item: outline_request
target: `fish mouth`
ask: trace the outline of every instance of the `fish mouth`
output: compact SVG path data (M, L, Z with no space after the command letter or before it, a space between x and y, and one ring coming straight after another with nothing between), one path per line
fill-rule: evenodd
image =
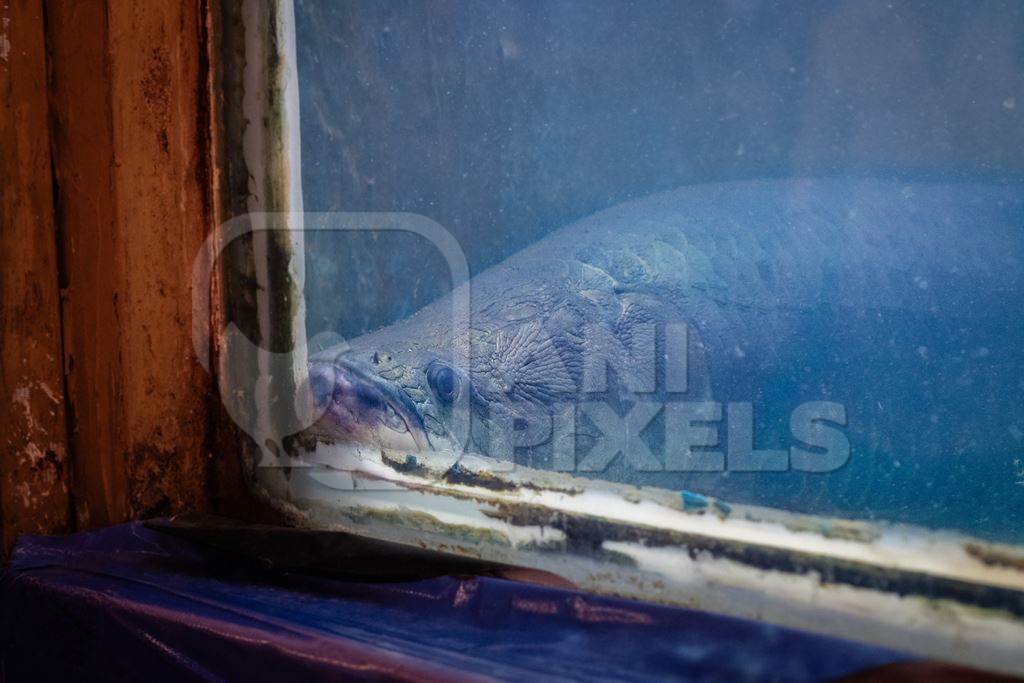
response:
M311 405L311 414L319 416L306 433L328 441L369 445L396 450L426 451L431 447L421 415L409 397L392 383L379 377L351 362L339 359L311 362L304 394Z

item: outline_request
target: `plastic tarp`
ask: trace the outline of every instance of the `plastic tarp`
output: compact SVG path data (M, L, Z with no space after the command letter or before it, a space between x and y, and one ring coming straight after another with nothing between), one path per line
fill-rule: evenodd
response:
M108 679L243 680L445 680L516 679L798 681L827 680L907 658L896 652L742 619L488 577L443 577L396 583L359 583L262 570L223 553L133 523L64 537L22 537L0 582L0 680Z

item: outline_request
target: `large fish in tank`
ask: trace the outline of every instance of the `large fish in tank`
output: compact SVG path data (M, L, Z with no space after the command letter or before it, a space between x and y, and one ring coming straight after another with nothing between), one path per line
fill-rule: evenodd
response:
M311 357L309 386L322 416L309 432L318 438L409 451L473 452L513 460L521 466L666 489L688 490L807 512L877 517L1020 541L1024 491L1020 463L1024 456L1024 301L1021 278L1024 253L1024 199L1019 187L995 184L947 184L865 179L797 179L748 181L691 186L620 204L557 230L406 319ZM470 318L464 333L453 332L451 297L466 293L470 296Z

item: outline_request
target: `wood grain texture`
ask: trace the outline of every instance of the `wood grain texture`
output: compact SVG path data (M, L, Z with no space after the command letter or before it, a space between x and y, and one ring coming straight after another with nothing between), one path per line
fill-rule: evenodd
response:
M61 349L60 308L52 189L50 145L47 124L46 69L43 13L41 0L6 0L0 4L0 95L4 110L0 120L0 254L4 255L0 275L0 442L0 556L6 556L18 533L57 533L69 529L68 457Z
M5 398L0 403L0 553L5 557L19 532L54 533L191 510L213 510L254 519L275 520L246 491L238 457L241 435L224 411L211 378L197 362L192 347L192 267L218 216L230 213L219 168L224 154L221 122L235 104L222 102L218 44L210 38L222 13L218 0L187 0L181 3L140 3L129 0L0 0L0 89L5 113L0 124L0 249L6 260L0 272L0 386ZM213 284L215 324L224 312L223 287Z
M47 2L48 37L52 64L50 86L62 256L66 288L64 349L73 428L74 488L78 524L84 528L207 506L211 383L191 351L191 267L211 226L205 22L205 7L202 2L158 3L113 0L109 2Z

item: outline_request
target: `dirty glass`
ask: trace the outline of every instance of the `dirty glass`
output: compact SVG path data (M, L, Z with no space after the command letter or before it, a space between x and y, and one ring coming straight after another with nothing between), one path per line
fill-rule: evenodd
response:
M370 443L414 453L453 445L514 463L522 471L550 471L664 489L698 502L703 495L796 511L951 529L999 541L1024 542L1024 296L1024 4L1009 1L689 2L372 2L297 0L295 10L300 102L303 201L306 211L421 215L451 235L468 264L470 318L464 336L451 332L452 290L464 285L437 244L413 230L307 232L305 289L311 387L325 414L314 431L319 439ZM462 433L453 427L452 407L461 400L470 417ZM461 343L467 362L452 361Z

